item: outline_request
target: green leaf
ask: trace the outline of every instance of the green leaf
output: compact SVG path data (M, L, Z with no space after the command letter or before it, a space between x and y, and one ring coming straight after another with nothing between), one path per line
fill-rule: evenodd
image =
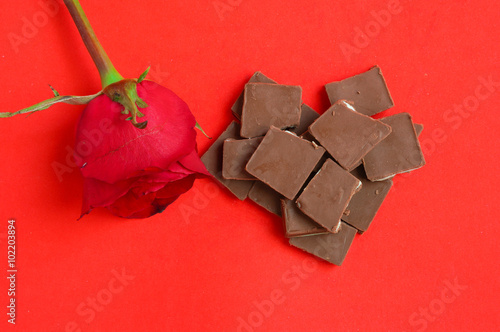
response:
M56 98L57 97L60 96L60 95L57 90L55 90L49 83L49 86L54 94Z
M139 83L143 81L147 75L150 69L150 65L140 76L137 81L137 83Z
M212 139L212 137L209 137L202 128L199 124L200 123L196 122L196 126L195 127L201 131L208 139Z
M83 96L57 96L53 98L46 100L24 109L14 112L0 112L0 118L6 118L11 117L15 115L27 113L31 113L49 108L51 106L57 103L64 103L74 105L81 105L89 103L89 102L103 93L101 91L93 95Z

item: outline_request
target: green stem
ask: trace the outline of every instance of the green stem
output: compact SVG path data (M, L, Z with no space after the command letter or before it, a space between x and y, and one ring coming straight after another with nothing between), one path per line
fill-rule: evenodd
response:
M77 27L85 45L93 60L99 72L103 89L109 85L117 82L123 80L123 78L118 72L113 65L96 36L80 4L78 0L63 0L70 13Z

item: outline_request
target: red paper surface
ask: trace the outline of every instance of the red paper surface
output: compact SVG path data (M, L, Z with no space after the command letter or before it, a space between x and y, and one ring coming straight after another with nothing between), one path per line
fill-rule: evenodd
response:
M209 180L196 181L194 188L161 214L145 220L123 220L99 209L79 221L83 181L76 167L59 178L53 168L54 162L64 164L74 141L75 124L84 106L57 105L37 114L0 120L0 238L1 244L0 331L15 329L8 323L7 220L16 219L16 328L20 331L491 331L500 327L499 245L499 123L500 81L498 36L500 3L493 1L410 0L298 1L226 0L214 1L81 1L99 38L118 70L126 77L137 77L150 65L149 77L173 90L188 103L198 121L209 135L217 137L232 120L230 107L253 72L259 70L280 83L302 85L304 101L322 114L329 104L323 85L364 71L377 63L382 69L396 106L382 115L408 112L426 127L420 137L428 165L410 174L396 177L393 188L367 233L356 237L342 267L332 266L288 245L279 220L251 202L241 202ZM1 112L14 111L51 97L50 83L62 94L93 94L101 89L98 74L65 7L59 1L57 10L41 6L56 0L4 1L0 29ZM212 142L199 133L197 143L202 154Z

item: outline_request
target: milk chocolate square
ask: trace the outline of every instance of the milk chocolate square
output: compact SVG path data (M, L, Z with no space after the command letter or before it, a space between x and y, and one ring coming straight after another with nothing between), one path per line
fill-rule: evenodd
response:
M309 127L309 132L328 152L341 166L348 170L354 169L362 158L391 132L391 127L379 121L355 111L352 106L345 101L339 101L333 105Z
M417 137L419 137L421 133L423 130L424 126L422 124L418 124L414 123L414 126Z
M271 125L281 129L293 128L299 125L301 113L301 100L302 90L300 86L259 83L249 83L245 85L242 115L241 137L250 138L265 135Z
M255 180L255 177L249 174L245 169L246 164L262 140L262 137L255 137L257 138L239 140L233 139L225 139L223 146L223 166L222 175L225 179L244 180Z
M340 266L343 262L354 239L356 233L356 229L342 222L338 233L333 234L331 233L316 235L297 237L293 237L289 239L289 243L294 246L314 255L331 263Z
M366 72L343 80L338 82L326 83L325 88L332 105L340 100L345 100L352 101L355 108L360 113L371 116L394 106L393 102L380 68L377 65Z
M237 119L241 119L243 101L244 97L244 92L243 90L231 108L233 114ZM249 80L248 83L266 83L277 84L275 81L269 78L259 71L256 71Z
M362 182L361 190L354 194L342 216L342 220L362 232L366 231L371 223L393 184L391 180L379 181L373 182L367 179L362 165L358 167L350 173Z
M286 237L302 236L326 233L328 233L328 231L303 213L292 200L282 199L281 202L281 213L283 220Z
M246 170L251 174L287 198L293 199L297 194L326 150L321 147L317 146L306 140L300 138L294 134L286 131L282 131L275 127L271 127L247 164Z
M414 123L415 132L416 132L418 138L425 127L421 124L418 124ZM311 135L306 132L307 135L310 135L306 137L307 136L300 136L306 139L310 140L314 139ZM361 165L362 164L362 160L361 160L355 165L354 169ZM309 138L311 137L312 139ZM364 168L363 171L364 173Z
M352 196L361 186L361 181L339 166L329 158L317 173L307 185L296 201L300 210L329 231L334 233L337 232L340 225L340 220Z
M425 162L410 114L406 113L401 113L379 120L391 126L392 132L363 158L363 162L367 178L372 181L380 181L391 177L396 174L410 171L419 168L425 164Z
M251 189L248 194L248 198L254 202L267 210L272 213L278 215L276 216L281 216L281 204L280 200L284 197L282 195L262 182L260 181L255 181L255 183Z
M300 136L306 132L307 132L308 128L320 115L313 109L307 105L302 103L301 108L301 114L300 121L299 125L295 128L294 128L290 130Z
M201 159L209 172L211 174L223 185L235 195L239 200L244 200L247 196L253 184L253 181L249 181L227 180L222 177L223 157L223 146L224 140L229 138L240 139L239 133L240 131L240 125L234 121L233 121L219 137L202 156Z

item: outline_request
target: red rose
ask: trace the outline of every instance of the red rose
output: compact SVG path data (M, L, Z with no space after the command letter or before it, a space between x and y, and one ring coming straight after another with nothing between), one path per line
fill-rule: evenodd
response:
M51 87L55 97L49 99L15 112L0 112L0 119L26 113L31 113L46 109L54 104L62 102L75 105L88 104L80 118L76 134L75 161L80 168L84 179L84 187L82 213L80 218L96 207L105 207L118 216L128 218L146 218L162 211L182 194L191 188L196 177L210 175L197 154L195 126L199 127L185 102L171 91L151 81L144 81L149 68L137 79L125 79L115 68L97 38L78 0L64 0L64 1L99 72L103 89L95 94L87 96L61 95Z
M186 103L170 90L150 81L143 81L137 84L137 94L148 106L139 110L145 115L139 119L148 123L145 129L139 129L126 120L130 115L122 114L123 106L113 101L106 95L101 95L90 102L81 115L76 134L76 150L79 156L75 156L84 178L84 186L82 216L88 213L95 207L105 207L117 216L129 218L145 218L162 211L182 194L191 188L196 177L209 174L197 154L195 126L196 122ZM96 140L91 137L97 133L101 133L101 140Z

